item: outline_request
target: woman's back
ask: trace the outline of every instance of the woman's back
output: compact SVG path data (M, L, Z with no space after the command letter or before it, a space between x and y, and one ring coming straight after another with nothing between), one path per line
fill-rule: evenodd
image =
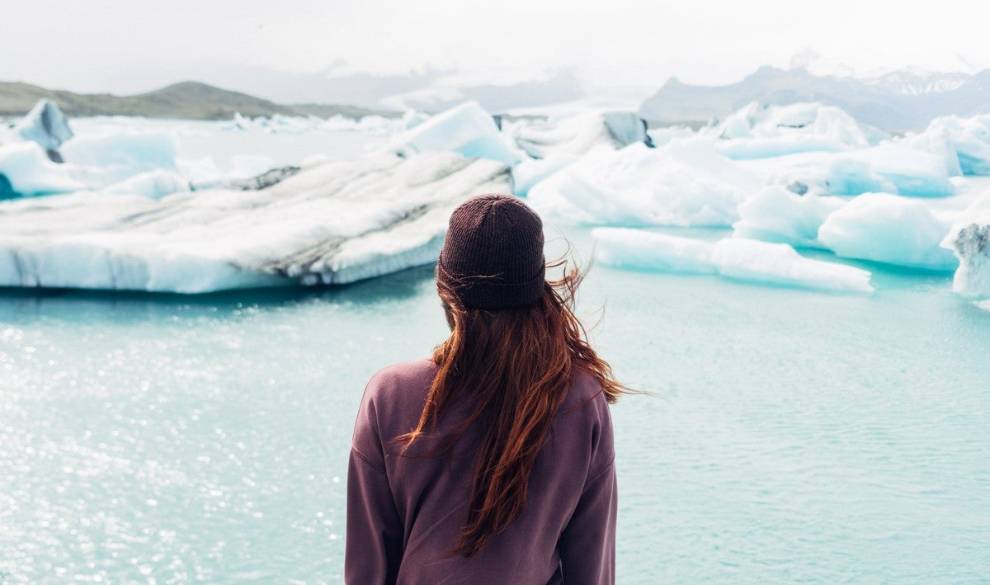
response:
M448 451L443 442L468 415L472 407L469 395L454 402L432 431L418 439L406 452L396 439L416 426L438 367L431 359L390 366L374 376L366 389L355 428L348 480L348 510L346 582L357 584L495 584L542 585L549 583L613 583L616 488L611 422L605 396L596 378L577 368L529 476L525 506L518 517L471 558L452 552L467 518L481 425L471 425Z
M484 585L489 584L544 585L551 583L613 585L616 494L612 429L608 406L625 391L590 344L573 310L574 293L581 279L577 270L565 271L560 280L547 280L542 220L514 196L486 195L467 200L452 212L437 266L437 289L451 333L426 360L393 366L376 374L367 386L355 427L349 470L345 581L350 585Z

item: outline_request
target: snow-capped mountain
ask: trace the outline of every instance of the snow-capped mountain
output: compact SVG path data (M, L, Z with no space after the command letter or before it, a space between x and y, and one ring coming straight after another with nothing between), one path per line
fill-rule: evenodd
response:
M905 69L865 76L815 74L802 66L786 69L764 66L737 83L718 86L691 85L672 78L640 106L640 115L651 122L662 124L702 124L725 116L752 101L780 105L804 101L820 102L841 107L862 122L890 131L918 130L925 127L934 117L953 114L967 116L990 112L990 69L973 74L962 71L933 73L917 69Z

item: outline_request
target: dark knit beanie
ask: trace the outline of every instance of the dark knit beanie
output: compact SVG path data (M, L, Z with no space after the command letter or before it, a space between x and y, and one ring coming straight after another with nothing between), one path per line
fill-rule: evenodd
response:
M440 283L451 288L465 307L491 310L529 305L537 301L544 292L545 262L543 253L544 239L541 219L517 197L493 194L474 197L453 210L437 267L437 278Z

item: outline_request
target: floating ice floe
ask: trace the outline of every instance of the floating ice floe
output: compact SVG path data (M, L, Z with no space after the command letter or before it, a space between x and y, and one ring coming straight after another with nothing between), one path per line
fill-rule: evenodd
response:
M727 117L716 129L715 133L720 139L717 145L718 150L731 158L746 159L772 157L800 152L819 151L834 152L865 148L879 140L882 135L877 131L864 129L848 114L840 108L816 103L798 103L781 106L775 106L754 102Z
M190 191L191 186L189 181L177 173L164 170L155 170L142 173L109 186L104 191L108 193L136 195L157 199L174 193Z
M846 199L809 193L804 195L799 195L780 186L772 186L764 189L754 196L744 201L739 207L740 220L733 225L734 236L806 247L820 247L818 240L818 232L827 217L845 204Z
M648 143L650 139L646 132L645 124L634 112L608 111L593 111L574 115L552 116L545 120L537 121L522 120L503 124L503 129L523 151L533 158L524 160L512 168L516 194L526 196L533 185L573 163L581 156L596 150L616 150L635 143Z
M528 199L537 210L565 222L584 224L696 226L728 226L738 219L737 206L743 199L759 190L761 184L757 177L715 151L710 143L702 140L674 141L662 148L652 149L643 144L634 144L619 150L595 150L535 185L529 190Z
M23 140L37 143L51 155L57 156L58 147L73 137L73 133L64 114L55 103L47 99L42 99L13 127L13 132Z
M912 148L902 144L887 143L875 147L835 157L828 166L825 188L828 193L836 195L858 195L871 192L882 192L921 197L943 197L955 194L955 188L950 179L950 173L944 157Z
M116 132L73 137L57 108L39 105L15 128L21 128L14 136L33 138L0 144L0 185L6 185L9 192L5 196L27 196L101 189L139 174L155 170L175 171L175 139L166 132ZM59 144L59 150L50 149L55 144ZM45 123L54 125L46 130Z
M923 202L882 193L860 195L829 215L819 230L818 240L840 257L860 259L901 266L949 272L957 267L957 260L951 253L940 245L950 228L948 223L936 217Z
M387 153L358 160L328 163L305 169L262 191L215 190L173 193L158 199L137 195L84 192L0 203L0 286L94 288L198 293L236 288L295 284L338 284L381 275L435 260L451 210L467 198L478 192L507 192L511 186L507 167L495 161L467 159L454 153L428 153L404 158Z
M967 297L976 298L985 297L990 298L990 192L973 202L957 220L941 245L953 251L960 264L953 277L953 291Z
M615 150L635 143L647 142L646 124L633 112L599 112L593 111L569 116L551 117L544 121L533 122L519 121L506 128L506 132L511 136L519 147L532 157L539 159L546 159L557 156L578 157L601 145Z
M397 139L395 150L404 155L436 151L453 151L470 158L482 158L498 161L511 166L521 161L523 157L517 148L500 132L492 116L477 103L472 101L463 104L432 117L409 130Z
M596 257L604 263L619 267L681 273L718 274L729 278L751 282L832 291L869 293L873 291L868 271L844 265L805 258L788 245L737 238L727 238L714 243L627 228L596 228L591 232L596 243Z
M88 185L77 168L53 162L42 146L30 141L0 144L0 186L5 187L0 190L0 198L24 195L61 193L85 189Z
M957 174L985 176L990 175L990 115L980 115L966 118L955 116L940 117L933 120L925 131L919 134L906 138L906 143L948 159L949 169Z

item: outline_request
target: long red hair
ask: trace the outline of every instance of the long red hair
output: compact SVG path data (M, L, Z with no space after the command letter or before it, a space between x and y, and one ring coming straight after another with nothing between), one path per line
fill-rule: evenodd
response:
M492 537L506 529L525 507L529 476L557 411L568 390L576 368L583 369L597 379L608 402L613 403L626 390L614 379L610 366L597 355L588 342L585 329L574 314L574 294L583 277L576 268L568 270L563 260L548 267L564 269L562 279L547 282L542 297L531 306L497 310L465 309L451 289L438 282L438 289L452 332L448 339L436 348L432 357L439 367L415 429L399 438L408 447L433 427L454 399L465 395L473 401L469 416L454 433L459 435L475 424L481 425L481 439L478 447L467 518L452 552L470 557L486 546Z

